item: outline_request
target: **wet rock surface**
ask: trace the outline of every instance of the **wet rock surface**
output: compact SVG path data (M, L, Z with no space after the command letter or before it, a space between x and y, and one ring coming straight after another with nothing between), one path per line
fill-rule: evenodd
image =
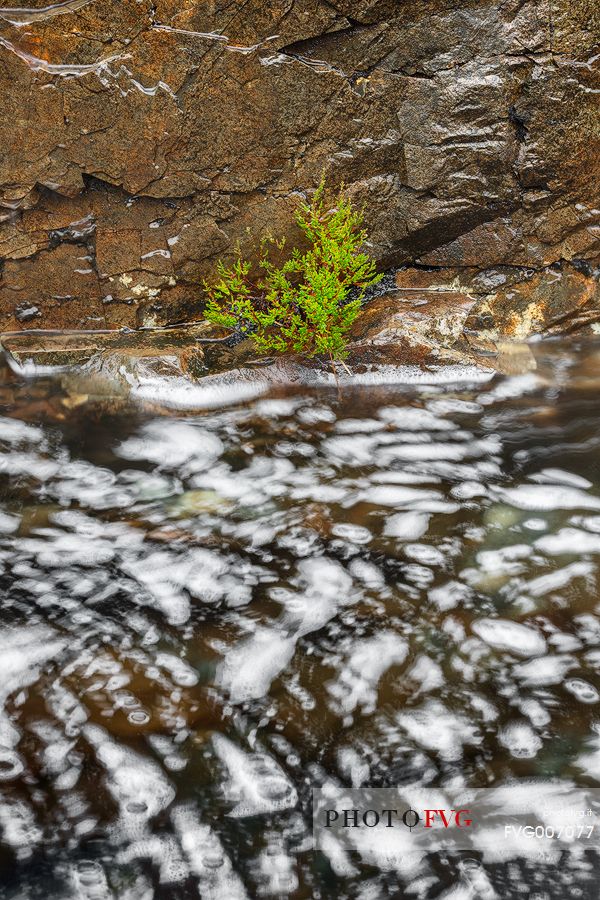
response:
M536 360L526 339L568 333L591 338L600 326L600 297L596 272L589 267L559 264L542 272L522 267L506 266L480 270L475 267L435 268L403 267L388 275L367 300L348 334L348 359L333 366L327 358L308 359L300 356L259 357L253 341L204 321L160 328L59 332L37 330L0 332L0 344L14 369L23 373L58 367L117 386L117 396L133 395L139 400L183 407L213 405L235 388L239 399L253 397L276 385L321 385L331 383L393 383L439 377L439 369L449 366L448 379L456 367L466 367L467 372L517 374L535 370ZM190 385L201 383L206 395L197 390L188 398Z
M0 160L0 328L96 328L163 324L193 318L200 298L198 282L238 240L247 252L266 229L297 239L292 222L299 195L315 186L324 170L333 184L344 181L351 196L365 206L373 253L384 268L397 265L484 269L507 266L531 268L553 284L551 267L562 260L598 261L598 154L596 50L600 29L594 4L578 0L552 2L443 2L411 3L302 0L295 2L174 3L170 0L69 0L52 5L11 0L11 8L0 9L0 81L4 98Z

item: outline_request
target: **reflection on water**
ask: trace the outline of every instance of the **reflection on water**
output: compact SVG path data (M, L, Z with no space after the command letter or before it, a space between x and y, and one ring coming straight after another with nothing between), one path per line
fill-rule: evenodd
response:
M277 393L242 406L184 418L117 413L85 403L60 405L61 387L49 378L5 384L0 395L0 579L2 590L0 652L0 898L9 898L296 898L597 898L595 862L584 851L545 863L518 855L476 869L461 859L424 858L417 871L391 871L357 852L346 871L312 848L311 788L330 785L409 785L490 787L541 777L592 786L600 783L600 612L597 581L600 546L600 354L594 345L578 352L554 347L537 372L485 384L299 391Z

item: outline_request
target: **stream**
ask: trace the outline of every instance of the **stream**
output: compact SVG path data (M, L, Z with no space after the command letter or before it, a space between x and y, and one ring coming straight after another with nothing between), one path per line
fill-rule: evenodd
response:
M311 790L325 786L512 787L529 781L600 788L600 608L598 594L600 540L600 342L532 344L536 367L522 374L439 383L289 387L282 385L243 403L183 413L136 404L125 410L88 400L85 385L43 372L7 377L0 388L0 900L236 898L407 898L411 900L489 898L545 900L599 897L600 867L596 851L574 846L542 864L515 848L501 859L476 859L477 878L457 859L429 853L408 871L356 850L346 868L312 845Z

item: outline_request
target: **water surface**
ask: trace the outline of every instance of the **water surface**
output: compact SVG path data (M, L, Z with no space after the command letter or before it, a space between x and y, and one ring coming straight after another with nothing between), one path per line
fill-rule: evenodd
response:
M0 390L0 898L202 898L284 897L299 898L597 898L600 884L595 857L587 849L544 864L516 855L478 869L477 880L460 861L431 855L409 876L357 854L346 872L312 847L311 789L329 784L382 787L401 785L494 787L532 780L600 787L600 609L597 596L600 543L600 347L593 344L535 348L538 370L485 383L460 383L277 390L250 403L188 416L93 403L74 377L12 377Z

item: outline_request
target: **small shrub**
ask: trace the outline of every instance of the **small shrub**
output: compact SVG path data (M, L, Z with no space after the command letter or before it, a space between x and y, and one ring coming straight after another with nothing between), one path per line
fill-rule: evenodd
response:
M208 320L252 337L259 351L266 353L298 352L310 357L326 353L332 360L346 357L346 334L358 314L365 289L380 280L373 261L361 248L366 240L362 213L340 192L333 206L328 201L323 180L310 202L302 204L296 214L296 221L308 240L309 248L305 253L295 248L280 268L270 261L269 252L271 244L283 251L286 242L268 238L261 243L259 265L263 274L257 279L251 279L251 264L240 257L230 266L218 261L216 282L204 284L209 299L203 313Z

